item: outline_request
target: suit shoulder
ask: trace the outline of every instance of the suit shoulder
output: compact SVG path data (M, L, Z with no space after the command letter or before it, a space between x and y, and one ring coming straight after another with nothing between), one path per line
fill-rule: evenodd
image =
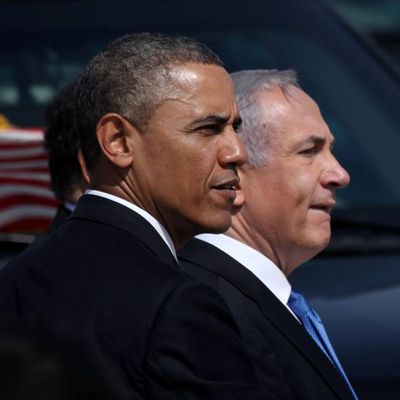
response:
M171 291L160 308L151 330L146 353L146 386L150 398L155 391L162 391L162 398L175 398L179 393L188 392L196 398L205 398L203 393L213 393L212 398L249 399L270 398L257 383L253 367L243 346L238 328L225 302L216 291L198 282L186 281Z

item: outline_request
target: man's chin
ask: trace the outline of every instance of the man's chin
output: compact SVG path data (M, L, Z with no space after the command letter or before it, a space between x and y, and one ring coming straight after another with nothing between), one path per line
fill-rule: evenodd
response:
M304 262L314 257L326 249L330 242L331 235L330 228L329 231L323 231L315 232L311 238L305 243L303 241L303 252L306 256L306 260L302 261Z
M232 222L231 213L227 211L226 216L214 219L214 220L209 222L208 224L206 223L201 227L202 231L198 233L209 233L218 234L226 232L230 227Z
M314 248L314 256L315 256L320 253L327 248L330 242L330 237L331 239L330 231L329 234L325 235L321 235L315 243Z

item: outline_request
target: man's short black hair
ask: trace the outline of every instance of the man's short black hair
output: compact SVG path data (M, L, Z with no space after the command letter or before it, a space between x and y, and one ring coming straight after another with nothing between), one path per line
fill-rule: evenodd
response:
M45 131L45 146L48 152L48 160L51 179L51 186L57 198L63 202L67 200L72 190L82 182L83 178L78 158L78 151L80 147L80 135L77 126L77 119L75 95L76 84L72 83L65 86L48 107L46 112L47 128Z
M82 116L79 121L80 131L82 135L82 151L89 171L97 161L100 151L96 136L96 126L101 117L111 111L128 117L138 129L144 129L155 108L166 98L175 87L169 72L172 67L192 63L222 66L222 61L206 46L190 38L154 33L137 33L124 36L111 43L93 58L82 74L79 80L77 97L79 102L79 109Z

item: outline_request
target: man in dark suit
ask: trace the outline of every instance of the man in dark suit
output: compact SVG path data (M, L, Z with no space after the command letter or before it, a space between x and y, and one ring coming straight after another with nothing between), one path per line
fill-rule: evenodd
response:
M78 125L80 116L77 109L75 88L77 84L74 82L66 85L62 89L49 105L46 111L46 128L44 136L44 143L48 156L48 164L51 181L51 187L55 196L60 202L52 222L46 231L36 236L34 243L36 244L46 238L67 221L75 207L77 202L88 186L88 175L83 173L81 165L82 159L80 151L80 135Z
M189 274L217 289L227 302L240 328L260 381L267 387L271 387L270 360L274 361L281 371L273 381L277 392L284 390L283 398L326 400L331 399L351 399L355 395L333 351L327 356L331 348L325 349L330 343L316 343L301 323L300 319L290 305L294 294L286 277L298 266L315 255L327 245L330 239L330 212L335 203L335 190L348 184L349 176L332 154L331 150L334 139L315 102L299 88L294 71L261 71L244 71L232 74L241 115L243 122L238 132L248 152L249 163L239 168L240 181L231 228L223 235L204 234L189 242L179 253L181 263Z
M229 227L238 178L236 168L245 162L246 154L235 132L240 122L231 80L217 56L204 46L191 39L144 33L125 36L110 44L91 61L78 80L76 91L79 114L78 129L85 170L90 178L90 187L80 199L71 217L45 241L29 248L0 272L0 321L9 327L15 325L59 353L73 371L73 381L77 383L96 377L106 380L115 391L114 399L273 399L268 390L258 385L253 368L241 343L238 330L226 305L218 294L205 285L192 280L179 268L175 252L194 235L204 232L223 232Z

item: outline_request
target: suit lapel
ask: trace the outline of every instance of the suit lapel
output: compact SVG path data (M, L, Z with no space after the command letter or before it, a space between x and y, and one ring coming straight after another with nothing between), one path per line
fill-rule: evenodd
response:
M250 271L241 264L227 254L216 247L210 244L194 238L179 254L181 258L216 273L228 281L246 296L258 304L265 318L269 320L272 325L295 346L300 353L313 365L315 369L327 383L338 395L342 399L353 399L346 384L336 369L318 347L300 324L295 319L286 308L266 286Z
M240 292L251 298L257 297L258 289L257 285L255 286L254 275L226 253L214 246L204 241L197 239L193 239L180 250L179 254L179 258L193 264L197 264L203 268L220 275L229 281L233 280L236 282L240 282L240 285L234 284Z
M297 349L314 366L316 370L332 389L338 394L341 399L352 399L347 385L336 369L328 359L322 352L304 329L293 317L290 313L269 290L260 282L259 298L258 303L265 317L274 325L276 329L280 331Z
M158 233L146 219L132 210L120 204L102 197L91 195L83 195L80 199L70 219L85 219L112 226L125 231L135 236L151 251L163 262L171 265L178 266L178 264L167 245Z

